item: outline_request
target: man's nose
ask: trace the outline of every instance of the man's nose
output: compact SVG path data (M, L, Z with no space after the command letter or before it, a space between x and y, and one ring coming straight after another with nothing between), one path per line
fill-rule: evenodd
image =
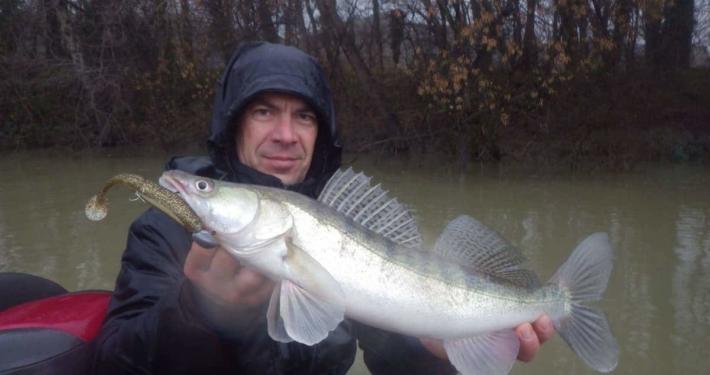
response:
M295 126L294 120L291 116L286 114L281 114L283 115L278 116L273 133L274 140L279 142L286 143L294 143L297 139L294 126Z

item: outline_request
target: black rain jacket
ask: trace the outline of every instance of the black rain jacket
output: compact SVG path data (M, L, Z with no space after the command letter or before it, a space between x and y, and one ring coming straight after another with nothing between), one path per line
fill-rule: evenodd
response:
M97 374L345 374L353 363L358 337L367 366L373 374L446 374L454 372L452 367L429 354L415 338L394 334L346 320L323 341L313 346L293 342L286 344L273 341L267 334L265 311L247 322L230 322L229 316L215 316L216 307L201 299L181 270L191 245L191 234L163 213L150 208L131 225L114 293L100 334L96 341L93 372ZM241 46L230 60L216 91L210 138L208 142L210 157L176 157L168 162L166 169L179 169L211 178L283 188L315 197L327 180L340 165L341 148L338 138L331 95L320 67L310 56L295 48L265 43L254 43ZM311 167L304 182L291 186L284 186L279 179L259 172L240 163L236 158L233 123L237 122L240 112L251 99L262 92L279 92L297 95L309 103L319 117L319 131Z

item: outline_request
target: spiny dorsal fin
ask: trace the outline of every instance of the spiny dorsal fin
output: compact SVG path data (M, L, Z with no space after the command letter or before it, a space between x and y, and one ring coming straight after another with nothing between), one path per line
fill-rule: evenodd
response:
M409 247L420 247L422 242L420 234L414 218L408 209L394 199L389 197L386 190L382 189L379 184L371 186L370 182L371 178L366 176L362 173L355 173L350 167L346 171L338 170L328 182L318 198L322 202L367 228L401 245Z
M540 285L539 278L531 271L522 267L526 260L521 252L506 241L495 231L487 227L472 217L462 214L447 225L435 244L434 251L440 255L461 265L470 267L480 272L509 281L515 285L532 288Z

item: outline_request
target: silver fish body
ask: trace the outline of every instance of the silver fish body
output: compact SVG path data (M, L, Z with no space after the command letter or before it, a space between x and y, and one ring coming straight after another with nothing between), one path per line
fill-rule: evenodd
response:
M420 337L446 338L467 336L515 326L535 319L544 313L563 314L566 299L559 288L552 286L532 291L488 279L483 274L471 272L428 251L415 251L397 244L381 236L374 235L336 212L332 208L301 199L295 199L282 191L272 191L273 197L286 203L294 217L297 235L294 241L318 261L338 282L347 297L346 315L361 322L389 330Z
M533 274L521 267L522 258L494 232L468 216L461 216L448 225L431 252L405 243L412 239L412 231L399 229L409 225L404 211L396 210L385 218L371 213L369 218L358 217L358 212L378 212L379 208L368 207L359 193L339 204L322 202L285 190L215 181L177 171L168 171L161 178L162 185L181 194L220 244L243 264L248 264L279 283L272 296L267 317L271 337L279 341L296 341L311 344L321 341L345 316L375 327L412 336L441 339L452 363L464 374L482 373L506 374L513 365L518 349L518 340L512 328L548 313L562 336L587 364L599 371L606 372L615 369L618 359L618 347L603 314L582 303L601 299L611 270L611 251L606 234L594 234L581 243L551 281L541 286ZM366 225L371 218L381 221L394 220L397 225ZM375 191L363 182L356 190ZM329 190L346 190L341 182Z

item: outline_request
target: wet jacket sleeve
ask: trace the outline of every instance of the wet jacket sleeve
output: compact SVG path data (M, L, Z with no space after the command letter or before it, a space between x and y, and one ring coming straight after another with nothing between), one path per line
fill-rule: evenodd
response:
M437 358L424 347L417 338L389 332L361 324L357 324L356 329L359 345L363 352L363 359L371 374L376 375L408 374L415 375L446 375L455 374L456 370L449 362Z
M220 353L224 348L224 344L200 320L196 313L195 304L192 300L191 284L183 277L182 266L191 243L190 235L179 225L157 210L150 209L133 223L128 234L127 244L116 286L102 330L96 342L94 373L109 374L194 373L197 368L209 371L210 366L218 367L226 365Z

